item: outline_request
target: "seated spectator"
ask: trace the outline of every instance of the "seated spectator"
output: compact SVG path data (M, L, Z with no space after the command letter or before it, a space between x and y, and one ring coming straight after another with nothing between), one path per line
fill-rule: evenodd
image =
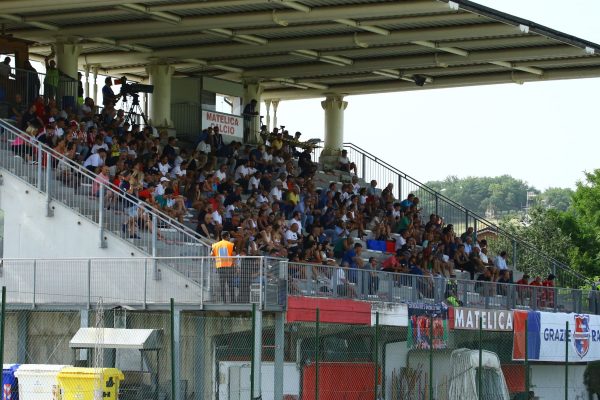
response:
M497 286L497 294L500 295L506 296L507 295L510 288L509 284L513 283L510 276L510 272L507 270L503 270L500 274L499 278L496 281L498 285Z
M103 166L106 158L107 154L106 150L104 148L100 148L96 153L90 155L84 162L83 166L92 172L96 172L98 168Z
M479 275L477 279L477 283L475 287L477 292L482 296L486 297L490 296L495 292L493 282L494 282L493 278L492 273L490 269L486 268L483 273Z
M495 267L500 271L508 269L507 260L507 252L505 251L501 251L501 253L496 257L495 262Z
M331 281L332 283L332 290L337 290L337 295L344 297L356 298L355 283L350 281L347 277L347 274L350 266L348 262L342 262L341 267L337 268L336 267L335 276Z
M347 150L342 150L339 158L338 159L338 168L343 171L348 172L353 172L356 176L357 174L357 168L355 164L356 163L351 162L347 156Z
M358 281L358 274L357 270L364 268L364 262L361 256L363 248L362 244L356 242L353 247L347 250L344 254L342 258L342 262L347 262L351 268L348 272L348 278L350 282L357 283Z
M285 233L285 239L287 246L287 252L291 255L298 254L300 250L299 246L302 242L302 236L299 231L299 226L296 224L292 224L289 229Z
M470 276L472 280L474 279L475 271L474 267L464 250L464 244L459 244L456 252L454 255L454 267L462 271L466 271L470 273Z

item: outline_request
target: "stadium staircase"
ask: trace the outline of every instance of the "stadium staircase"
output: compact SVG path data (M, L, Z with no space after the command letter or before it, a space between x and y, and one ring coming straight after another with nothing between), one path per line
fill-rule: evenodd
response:
M209 255L210 244L192 229L151 206L146 206L145 212L149 217L150 226L130 232L127 222L129 209L138 205L138 200L124 195L107 185L95 183L93 174L82 166L64 157L45 145L31 142L26 134L14 127L11 121L0 120L0 167L4 173L12 174L35 190L45 194L47 199L48 215L52 215L52 202L59 202L71 209L82 217L98 225L99 233L99 247L107 247L108 235L119 240L125 241L143 255L159 258L160 262L195 281L199 281L199 268L195 261L189 258L184 259L180 257L201 257ZM14 146L22 141L30 144L31 151L15 152ZM114 199L109 210L105 194L111 192Z
M488 242L496 249L505 249L508 254L508 261L516 271L538 274L544 278L548 274L553 273L556 277L558 286L577 288L587 284L587 278L569 266L549 256L531 244L514 235L485 218L457 203L379 158L351 143L344 143L344 149L347 150L350 161L356 164L360 186L368 186L372 180L376 180L379 188L383 189L391 182L394 186L394 194L397 199L403 199L413 192L419 199L423 218L427 219L429 215L434 213L444 218L445 224L454 224L454 231L458 234L465 232L467 227L473 227L480 236L485 232L488 236ZM351 182L352 174L337 170L318 171L315 178L315 187L327 188L331 182L338 182L338 189L341 184ZM317 148L313 153L313 160L318 163L321 148ZM377 252L367 252L364 257L377 256Z

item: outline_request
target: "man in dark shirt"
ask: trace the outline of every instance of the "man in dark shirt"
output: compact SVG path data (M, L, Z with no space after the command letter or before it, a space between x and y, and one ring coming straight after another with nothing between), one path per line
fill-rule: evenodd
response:
M176 146L177 139L174 137L170 137L168 140L168 144L164 147L162 156L167 156L169 163L173 164L174 161L177 156L177 152L175 148Z
M237 201L241 201L242 199L241 195L242 191L242 187L238 185L236 185L234 191L228 195L225 199L224 205L227 206L231 204L233 204Z

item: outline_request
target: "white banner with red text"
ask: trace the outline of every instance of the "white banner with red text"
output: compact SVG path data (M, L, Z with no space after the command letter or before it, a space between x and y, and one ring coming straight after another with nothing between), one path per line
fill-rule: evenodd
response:
M211 127L218 127L220 135L231 136L239 138L243 138L243 133L244 129L243 124L243 117L209 110L202 110L201 121L202 130Z

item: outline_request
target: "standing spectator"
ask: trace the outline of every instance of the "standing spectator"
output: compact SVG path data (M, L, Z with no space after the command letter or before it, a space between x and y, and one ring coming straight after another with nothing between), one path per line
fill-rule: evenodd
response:
M219 280L221 300L223 303L227 303L228 296L231 302L234 302L234 260L233 258L235 254L234 249L234 244L228 240L231 238L229 232L225 231L220 235L222 240L217 242L212 245L212 251L211 255L216 258L215 263Z
M256 99L252 99L244 108L243 112L244 122L244 141L247 142L249 141L253 132L253 127L255 119L258 115L256 108L258 103Z
M103 103L101 103L105 106L109 105L113 105L114 106L118 100L119 96L115 94L111 87L112 85L112 81L111 77L106 77L105 80L105 84L103 88L102 87Z
M555 275L549 274L546 279L542 282L542 286L546 288L542 293L542 306L547 307L554 307L554 286Z
M51 53L48 57L45 57L45 61L46 73L44 80L44 96L46 100L52 99L56 99L58 93L59 77L59 71L56 67L56 62L49 59L54 57L54 48Z

